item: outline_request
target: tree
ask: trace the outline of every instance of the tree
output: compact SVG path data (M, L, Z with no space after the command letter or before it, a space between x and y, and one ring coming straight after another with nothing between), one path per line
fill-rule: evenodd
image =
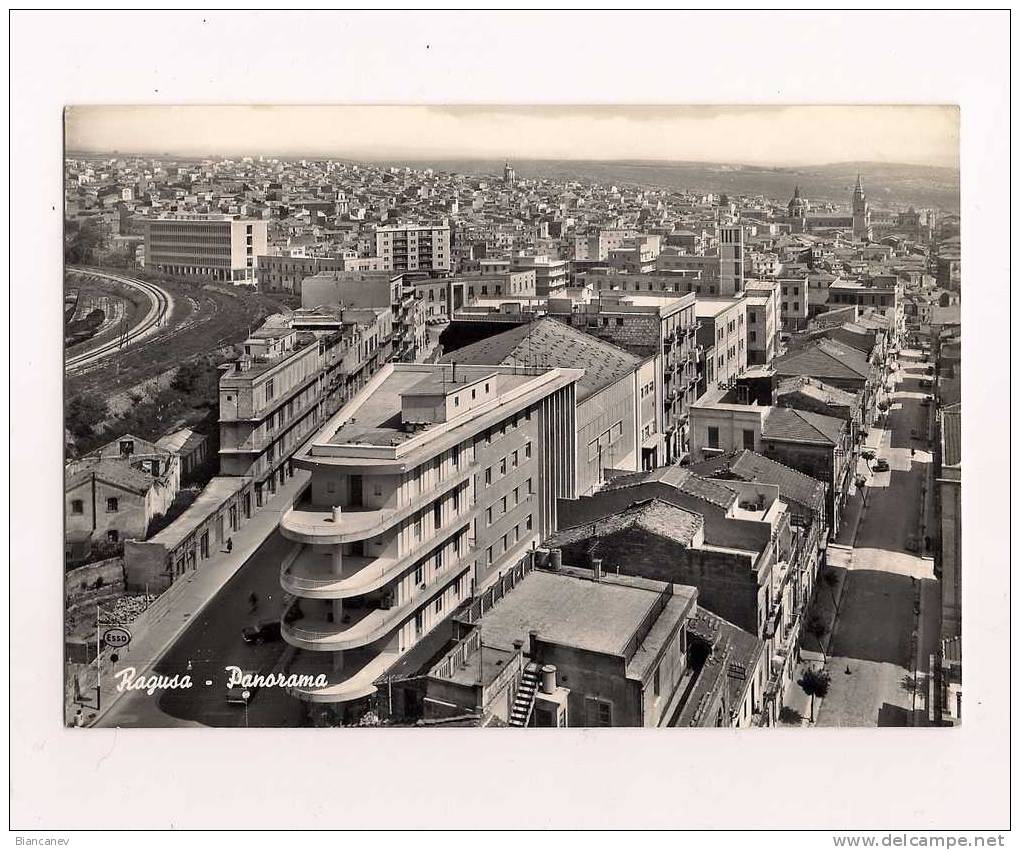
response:
M827 695L830 684L829 674L823 669L819 670L812 668L807 668L802 675L798 683L807 696L811 696L810 711L810 721L814 723L815 697L823 698Z
M807 634L816 640L824 658L825 656L822 641L828 632L828 626L825 620L819 613L815 612L809 618L805 624L804 629Z
M94 261L96 255L104 250L107 245L106 225L102 221L87 220L79 222L68 220L65 225L65 262L69 264L87 264Z
M78 439L88 438L93 435L95 427L107 418L109 414L106 402L93 396L75 396L69 400L65 417L66 428Z

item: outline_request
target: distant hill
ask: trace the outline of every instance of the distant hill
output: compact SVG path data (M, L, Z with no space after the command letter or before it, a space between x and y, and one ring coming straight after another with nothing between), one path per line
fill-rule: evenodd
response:
M785 202L792 196L795 185L800 185L802 195L811 200L847 203L859 170L870 201L877 207L894 206L934 207L959 212L959 171L951 168L898 164L858 162L796 167L770 167L691 162L512 160L518 177L530 179L577 180L609 184L658 186L691 191L757 194ZM401 165L470 174L501 176L504 162L495 160L452 159L448 160L388 161L377 164Z

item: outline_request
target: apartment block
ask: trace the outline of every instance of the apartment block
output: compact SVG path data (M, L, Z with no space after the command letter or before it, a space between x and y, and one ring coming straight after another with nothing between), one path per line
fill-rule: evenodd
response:
M743 299L735 298L697 299L695 306L698 325L697 336L698 348L702 358L699 371L699 397L712 388L729 384L742 374L748 365L746 307Z
M391 363L379 371L360 393L331 418L293 463L312 474L309 489L281 519L280 532L294 544L282 565L281 584L295 599L283 616L282 637L298 651L290 670L312 682L291 690L299 699L330 706L339 718L355 716L376 689L375 681L474 593L482 591L516 563L556 525L556 501L574 490L574 393L580 370Z
M223 367L219 388L220 430L220 469L224 476L248 476L254 479L255 504L260 507L292 473L290 458L303 442L388 359L392 320L388 310L351 309L337 314L303 312L273 318L244 341L242 357Z
M375 255L383 260L386 269L392 271L425 271L448 272L452 270L451 227L445 222L441 225L395 225L378 227L375 232Z
M549 314L579 329L608 341L640 357L658 357L661 373L654 383L662 388L661 395L655 390L663 409L662 423L665 454L664 463L679 459L686 450L689 409L694 400L698 382L695 301L695 295L673 296L603 292L593 301L575 301L568 298L548 300Z

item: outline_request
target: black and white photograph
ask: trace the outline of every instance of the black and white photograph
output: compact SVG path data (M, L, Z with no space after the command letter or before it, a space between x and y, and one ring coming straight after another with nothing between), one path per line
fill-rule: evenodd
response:
M340 726L611 727L940 726L961 723L961 293L958 112L953 106L742 107L71 107L65 115L65 535L68 723L92 726ZM507 128L538 154L547 138L584 139L627 160L490 159ZM390 161L350 158L385 144L393 127L431 142ZM726 162L662 161L682 136L689 156L706 157L718 126L733 132ZM794 126L825 126L836 140L784 135ZM896 161L829 161L863 148ZM766 138L785 165L753 165Z
M838 835L872 829L880 846L1005 846L1011 631L1008 546L1009 200L986 181L1008 173L1008 80L994 77L1010 13L750 12L137 12L13 13L11 168L11 729L26 776L56 770L50 799L19 793L22 833L78 829L561 828L806 829L804 846L840 846ZM31 44L69 70L52 86L23 65ZM968 844L909 843L948 827L984 830ZM31 149L47 181L32 188L16 152ZM971 760L985 765L996 792L978 798ZM413 790L392 792L392 819L377 791L413 774ZM437 800L466 782L463 819ZM167 792L192 802L175 812L157 803L164 768ZM32 232L17 219L20 198L46 220ZM16 310L15 280L32 287L34 311ZM643 781L615 799L614 775ZM954 40L969 47L941 66Z

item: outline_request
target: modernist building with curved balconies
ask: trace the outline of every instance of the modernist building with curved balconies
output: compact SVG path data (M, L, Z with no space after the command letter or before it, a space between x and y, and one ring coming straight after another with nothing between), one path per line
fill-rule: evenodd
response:
M575 383L584 373L571 369L398 363L385 366L324 428L292 463L311 472L310 489L281 519L280 532L294 544L281 566L281 585L294 599L285 610L281 629L284 639L297 650L289 672L325 676L326 686L293 689L295 697L356 713L390 667L474 593L484 589L555 528L556 499L574 495Z

